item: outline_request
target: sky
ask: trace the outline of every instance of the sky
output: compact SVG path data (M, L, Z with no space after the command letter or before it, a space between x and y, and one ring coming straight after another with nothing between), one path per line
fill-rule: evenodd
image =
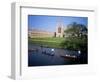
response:
M61 22L66 28L67 26L67 25L72 23L75 22L79 24L82 24L86 26L87 28L88 24L88 18L86 17L78 17L72 16L74 17L70 16L53 16L39 15L28 15L28 28L31 29L38 29L51 32L55 32L56 30L56 29L58 22Z

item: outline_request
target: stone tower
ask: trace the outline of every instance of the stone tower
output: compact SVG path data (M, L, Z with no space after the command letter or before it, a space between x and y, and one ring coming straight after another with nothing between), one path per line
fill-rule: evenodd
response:
M64 35L64 28L60 18L59 19L57 23L56 30L56 37L63 37Z

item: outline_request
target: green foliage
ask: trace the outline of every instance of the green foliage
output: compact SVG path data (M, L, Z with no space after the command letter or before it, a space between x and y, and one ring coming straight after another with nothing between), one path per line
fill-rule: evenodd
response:
M88 43L87 38L83 38L75 37L71 38L73 37L67 37L69 38L65 38L67 39L61 43L63 44L60 44L64 47L62 48L66 48L72 50L80 50L84 52L87 52L87 41Z
M68 27L65 31L65 35L66 37L65 41L62 42L61 47L62 45L64 49L65 48L73 50L80 50L84 52L87 52L87 47L88 43L87 38L87 30L86 26L82 25L83 24L78 24L74 22L74 23L68 25Z
M81 24L76 24L78 23L74 22L73 23L68 25L66 31L65 29L65 33L66 37L68 35L71 37L81 37L83 35L87 35L87 30L86 26Z

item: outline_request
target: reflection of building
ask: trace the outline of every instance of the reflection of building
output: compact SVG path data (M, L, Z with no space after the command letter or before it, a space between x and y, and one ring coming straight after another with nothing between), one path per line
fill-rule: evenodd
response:
M28 37L32 38L37 37L64 37L64 27L62 23L58 21L56 28L56 31L54 32L50 32L37 29L34 29L28 30Z

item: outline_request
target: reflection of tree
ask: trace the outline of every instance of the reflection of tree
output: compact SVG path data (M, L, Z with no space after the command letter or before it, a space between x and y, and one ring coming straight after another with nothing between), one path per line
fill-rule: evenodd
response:
M64 34L65 32L65 38L66 38L64 42L62 42L62 46L65 48L75 50L80 50L86 52L87 52L87 27L86 26L82 24L78 24L75 22L70 24L69 24L65 30Z

